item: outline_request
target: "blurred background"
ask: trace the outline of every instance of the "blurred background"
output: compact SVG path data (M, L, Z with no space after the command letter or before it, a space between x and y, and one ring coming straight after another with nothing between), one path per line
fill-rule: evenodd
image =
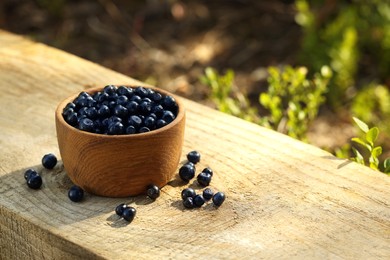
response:
M245 0L186 1L168 0L129 1L119 0L0 0L0 28L28 37L74 54L135 78L228 113L276 130L328 150L340 157L365 157L366 164L370 164L371 151L367 146L350 141L352 137L358 137L370 145L370 141L351 118L356 117L367 123L370 128L377 127L380 131L375 143L383 148L383 154L378 156L381 164L390 153L390 2L380 0L281 0L267 1Z

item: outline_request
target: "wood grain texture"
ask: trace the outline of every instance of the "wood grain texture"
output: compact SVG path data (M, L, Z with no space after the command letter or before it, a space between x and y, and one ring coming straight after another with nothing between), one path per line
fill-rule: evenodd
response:
M187 110L185 138L181 160L185 161L185 153L195 149L203 155L197 169L209 166L215 171L211 186L215 190L224 191L228 198L218 210L210 204L195 210L184 210L180 198L180 192L186 185L179 181L177 175L163 188L161 197L154 202L143 196L116 199L87 195L83 203L72 203L67 197L67 190L71 185L61 162L52 170L44 170L40 165L41 157L49 151L59 155L55 133L54 112L59 102L70 94L92 86L111 84L140 84L135 80L58 50L0 31L0 146L0 259L86 259L169 258L192 259L210 258L227 259L311 258L376 259L390 259L390 232L389 177L352 162L338 159L324 151L275 132L221 113L184 99ZM115 206L125 201L137 208L137 216L129 226L114 214ZM29 190L22 175L26 168L34 168L41 172L44 182L41 190ZM201 190L195 183L189 183L194 189Z
M162 128L150 132L131 135L109 135L97 134L81 131L71 126L64 120L62 113L65 106L76 98L77 93L61 102L55 112L57 140L62 160L67 174L74 184L78 185L88 192L97 195L112 197L127 197L133 195L145 194L148 185L152 184L162 187L168 183L176 172L182 151L185 125L185 110L180 98L174 96L179 108L177 116L174 121ZM101 87L87 90L94 93L103 90ZM157 89L162 95L173 95L162 90Z

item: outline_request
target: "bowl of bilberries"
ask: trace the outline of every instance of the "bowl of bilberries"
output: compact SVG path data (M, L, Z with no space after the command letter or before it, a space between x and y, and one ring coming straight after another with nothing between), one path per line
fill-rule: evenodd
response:
M172 94L159 88L139 86L128 86L108 85L100 88L92 88L73 95L62 101L58 106L55 113L57 137L60 152L64 167L72 182L91 194L112 197L124 197L146 193L147 187L151 184L162 187L171 180L178 166L182 150L185 124L185 110L179 98Z

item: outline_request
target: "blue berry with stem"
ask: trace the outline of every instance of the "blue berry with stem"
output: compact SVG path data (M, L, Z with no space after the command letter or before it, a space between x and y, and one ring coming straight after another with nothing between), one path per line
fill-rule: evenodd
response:
M147 196L152 199L154 200L158 198L160 195L160 188L157 186L153 184L152 184L147 187Z
M40 175L38 174L34 174L30 176L31 177L27 179L27 184L29 188L34 189L39 189L41 187L42 183L42 179Z
M128 222L132 222L134 218L136 215L136 209L134 207L128 206L127 207L123 209L123 211L122 215L123 219L127 221Z
M82 188L76 185L74 185L69 189L68 194L69 199L74 202L79 202L83 199L84 195L84 192Z
M188 161L189 161L195 164L199 162L201 157L200 153L199 152L194 150L194 151L189 152L187 155L187 157Z
M213 195L212 200L214 204L214 205L218 207L222 205L225 200L226 197L224 193L222 192L218 192Z
M44 155L42 159L42 165L47 169L53 169L57 163L57 159L55 155L51 153Z

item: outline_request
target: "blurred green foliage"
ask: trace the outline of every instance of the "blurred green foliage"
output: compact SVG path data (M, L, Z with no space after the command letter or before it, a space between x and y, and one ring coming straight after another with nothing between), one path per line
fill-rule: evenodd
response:
M211 93L210 98L220 111L229 114L233 115L251 122L258 122L258 114L256 109L250 105L250 103L246 96L239 89L234 86L234 78L235 76L233 70L228 70L223 74L219 74L214 68L208 67L205 71L204 75L201 76L200 81L211 88Z
M304 67L294 68L287 66L281 69L274 67L269 67L268 88L267 92L261 93L259 97L259 101L262 106L269 111L269 115L260 118L257 110L250 103L244 94L237 89L234 89L234 72L230 69L224 74L219 74L214 68L207 68L204 75L201 78L202 83L208 85L211 90L210 98L220 111L257 123L263 126L277 130L290 136L301 140L305 140L307 131L311 122L317 115L320 106L325 100L324 95L327 84L331 77L331 70L325 66L321 69L321 73L316 73L311 80L307 79L307 69Z
M270 67L268 71L269 72L268 83L268 91L260 94L259 100L261 105L270 111L270 115L261 118L262 125L268 126L297 139L304 140L310 123L316 118L320 105L325 101L324 94L326 91L327 85L332 75L329 67L324 66L320 73L316 73L311 80L307 79L308 70L304 67L294 68L287 66L283 69L279 69L275 67Z
M295 1L297 11L296 22L302 26L304 34L302 42L302 63L313 71L317 71L324 65L328 65L332 68L334 76L330 83L327 95L329 104L333 109L337 109L353 98L355 92L366 88L366 84L362 82L361 77L376 78L380 81L388 79L390 68L390 5L388 1L373 0L337 1L330 1L318 0L314 1L302 0ZM375 68L368 66L378 64Z

